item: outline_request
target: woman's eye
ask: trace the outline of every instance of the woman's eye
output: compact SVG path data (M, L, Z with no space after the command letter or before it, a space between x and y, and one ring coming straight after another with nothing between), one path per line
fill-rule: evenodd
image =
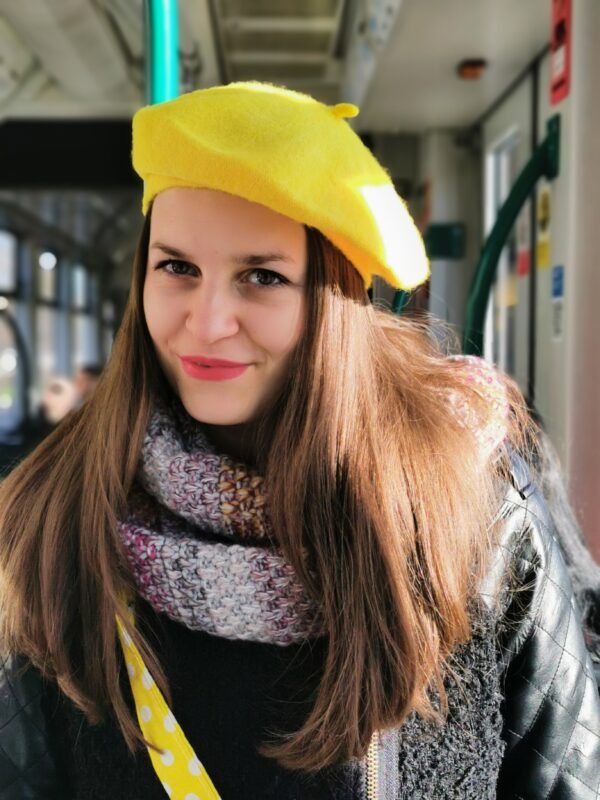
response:
M246 281L252 285L268 287L282 285L288 283L287 279L274 271L263 269L255 269L247 275Z
M168 274L177 275L191 275L195 274L195 268L191 265L185 262L173 259L162 261L155 268L162 270Z

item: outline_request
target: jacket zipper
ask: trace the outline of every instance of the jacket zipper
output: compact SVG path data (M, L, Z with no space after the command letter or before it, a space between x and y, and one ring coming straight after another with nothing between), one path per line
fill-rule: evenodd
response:
M379 736L378 732L374 732L373 736L369 745L367 753L366 774L366 800L379 800L379 787L378 764L379 760L378 756L379 740Z

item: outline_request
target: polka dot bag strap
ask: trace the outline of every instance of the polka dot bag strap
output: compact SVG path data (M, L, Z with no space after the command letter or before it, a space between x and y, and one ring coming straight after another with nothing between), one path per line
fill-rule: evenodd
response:
M148 752L155 771L164 788L167 795L172 800L220 800L220 797L206 771L198 759L187 739L146 667L138 650L118 616L117 626L120 642L123 650L140 728L146 740L154 745L157 750L148 747ZM133 608L130 604L130 623L135 624Z

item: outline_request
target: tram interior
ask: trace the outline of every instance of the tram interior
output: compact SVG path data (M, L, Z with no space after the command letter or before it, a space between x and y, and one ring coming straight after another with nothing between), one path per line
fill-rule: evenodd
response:
M409 297L402 313L430 314L452 328L460 347L470 289L483 245L515 181L546 134L549 118L561 117L560 168L557 178L537 180L504 244L487 306L482 354L514 377L544 426L563 465L570 498L591 551L600 557L600 450L598 360L599 326L590 296L600 287L594 254L600 244L592 209L598 206L598 146L591 135L600 104L594 102L591 74L600 67L594 44L600 34L600 13L596 0L573 0L567 41L557 33L557 4L549 0L231 0L178 0L180 92L241 80L264 80L304 91L327 103L352 102L361 108L352 125L389 171L425 237L433 269L428 286ZM54 381L55 401L81 367L105 364L125 304L134 249L141 224L140 187L129 165L131 115L147 101L147 49L143 0L0 0L0 459L5 471L25 454L37 435L31 427ZM559 97L553 84L567 53L569 70L567 94ZM395 293L378 280L373 288L373 301L392 307Z

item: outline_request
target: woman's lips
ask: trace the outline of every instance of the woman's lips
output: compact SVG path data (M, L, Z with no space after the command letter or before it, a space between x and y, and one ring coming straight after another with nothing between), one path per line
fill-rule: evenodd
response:
M242 363L227 361L220 359L212 359L201 357L180 357L183 369L186 374L191 377L199 380L218 381L230 380L238 377L246 371L250 365L246 363Z

